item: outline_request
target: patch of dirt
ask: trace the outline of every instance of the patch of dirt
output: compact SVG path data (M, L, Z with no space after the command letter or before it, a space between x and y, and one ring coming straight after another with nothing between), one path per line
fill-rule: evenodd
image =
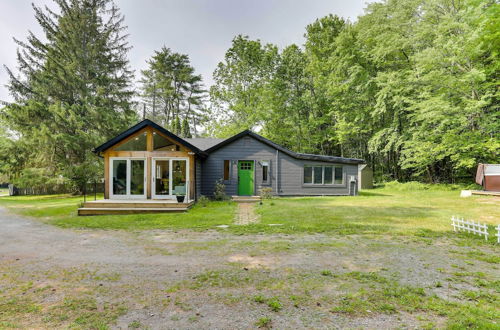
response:
M483 272L481 279L491 281L500 278L497 266L465 255L471 248L456 245L451 239L437 238L430 244L417 240L396 238L389 236L342 236L330 234L298 235L236 235L215 231L202 232L158 230L130 232L106 230L65 230L12 214L0 208L0 262L1 272L8 275L0 279L0 287L19 286L24 278L27 283L34 282L30 295L49 305L62 300L65 295L92 295L99 305L102 301L127 305L127 312L119 317L114 325L123 330L132 325L154 328L198 328L241 329L254 328L259 318L270 317L273 328L415 328L422 327L421 315L400 312L390 315L373 313L361 317L329 311L335 295L350 293L351 286L342 287L338 292L339 282L335 282L336 275L354 272L374 272L401 284L424 288L428 294L435 294L447 300L460 300L461 290L475 290L476 272ZM284 307L280 312L271 311L267 305L256 303L252 298L260 294L280 297ZM483 253L498 254L498 246L481 247ZM46 328L46 324L34 317L32 328ZM295 306L290 300L291 296L303 297L304 301ZM9 276L13 279L11 284L5 282ZM426 319L433 320L433 316L424 315ZM24 317L28 320L32 315L28 313ZM321 276L329 272L333 276Z

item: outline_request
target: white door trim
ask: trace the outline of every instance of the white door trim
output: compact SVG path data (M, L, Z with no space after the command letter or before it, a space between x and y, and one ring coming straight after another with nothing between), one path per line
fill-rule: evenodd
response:
M189 200L189 186L190 182L189 173L190 175L189 166L189 158L185 157L152 157L151 167L151 199L170 199L174 200L177 198L173 195L171 193L173 189L172 184L173 172L172 174L173 169L172 162L175 160L182 160L186 162L186 194L185 201ZM168 160L169 162L169 195L156 195L155 193L156 189L155 185L156 185L156 160L164 160L162 161Z
M146 185L147 181L147 159L143 157L110 157L109 176L110 179L109 186L110 199L147 199L147 189ZM122 195L117 195L113 194L113 160L125 160L127 169L126 184L126 194ZM144 193L141 195L133 195L129 192L131 192L131 160L142 160L144 163Z

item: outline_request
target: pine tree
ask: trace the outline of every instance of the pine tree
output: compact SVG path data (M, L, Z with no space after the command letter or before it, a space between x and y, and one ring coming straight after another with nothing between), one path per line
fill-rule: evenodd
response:
M182 131L181 122L178 115L174 120L174 124L173 128L174 134L179 135L181 135L181 129Z
M128 64L127 54L129 47L124 33L123 18L111 0L55 0L59 8L59 13L34 6L36 20L42 27L46 38L39 38L30 32L26 41L15 40L20 47L17 54L18 66L17 74L7 68L10 79L8 87L15 101L7 105L2 112L10 129L20 134L20 142L30 144L35 162L24 165L50 168L54 175L61 173L81 185L92 172L98 172L96 158L92 153L93 148L129 125L135 118L135 114L130 107L132 73Z
M177 53L166 47L164 47L155 53L148 62L148 68L142 71L141 86L142 95L143 100L150 110L148 117L165 126L170 126L175 133L176 117L180 117L181 122L190 117L193 121L199 120L205 108L203 105L206 92L204 89L201 76L194 73L194 69L190 64L188 55ZM180 124L176 129L182 131ZM193 129L197 125L193 123ZM199 123L204 121L200 119Z
M189 118L185 117L184 118L182 122L182 137L187 138L191 138L192 136L190 130L188 119Z

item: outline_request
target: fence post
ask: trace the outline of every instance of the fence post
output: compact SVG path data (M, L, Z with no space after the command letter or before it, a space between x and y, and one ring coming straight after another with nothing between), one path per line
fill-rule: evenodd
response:
M500 243L500 223L499 226L498 224L496 228L497 230L497 234L496 232L497 239L497 243Z

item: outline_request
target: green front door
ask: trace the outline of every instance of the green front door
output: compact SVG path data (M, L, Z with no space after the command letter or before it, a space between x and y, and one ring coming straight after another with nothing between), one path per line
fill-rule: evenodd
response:
M253 171L254 161L238 161L238 195L243 196L252 196L254 193L254 169Z

